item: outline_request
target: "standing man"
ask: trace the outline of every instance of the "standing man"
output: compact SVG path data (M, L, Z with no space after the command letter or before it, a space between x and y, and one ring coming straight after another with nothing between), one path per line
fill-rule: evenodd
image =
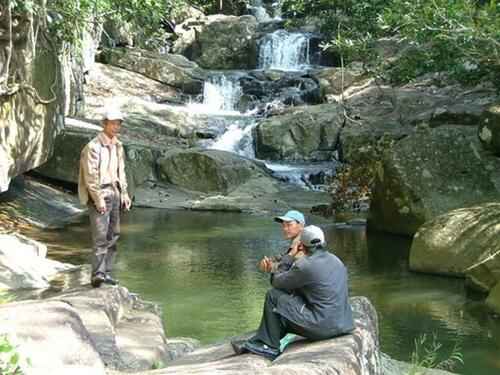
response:
M128 195L124 161L124 152L122 144L117 138L123 119L123 115L118 109L110 108L105 113L102 120L103 130L85 146L81 153L78 190L81 204L88 206L94 254L92 261L92 274L91 283L93 287L99 287L103 282L115 286L118 282L110 277L120 231L120 208L130 210L131 201Z
M260 261L259 266L260 270L264 272L269 272L276 270L282 258L292 251L296 251L300 241L300 236L304 228L305 222L305 217L301 212L294 210L290 210L283 215L274 218L275 221L281 224L282 231L284 239L290 240L290 246L284 253L277 256L271 257L266 256Z
M293 333L314 340L326 339L351 332L354 328L352 313L348 298L348 282L347 271L340 259L326 250L324 233L319 227L311 225L304 228L299 245L296 250L283 257L278 268L271 272L271 283L273 287L267 292L261 322L256 334L249 340L242 342L232 342L234 351L239 354L249 352L272 359L276 358L280 353L280 340L288 333Z

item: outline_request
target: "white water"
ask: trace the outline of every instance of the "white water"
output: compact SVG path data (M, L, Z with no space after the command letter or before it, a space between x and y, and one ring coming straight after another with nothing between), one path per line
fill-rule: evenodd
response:
M259 67L263 69L272 69L290 71L294 71L303 69L309 66L309 38L306 34L300 33L290 33L284 30L279 30L267 35L261 40L259 54Z
M189 109L196 113L210 113L215 114L219 113L224 114L239 114L237 107L242 94L242 90L238 81L230 78L224 75L219 75L208 78L210 79L204 83L203 98L203 103L195 103L193 102L188 104Z
M214 142L210 148L220 150L229 151L248 158L255 158L255 153L253 143L252 130L256 125L257 121L251 121L253 122L234 123L229 126L225 133Z

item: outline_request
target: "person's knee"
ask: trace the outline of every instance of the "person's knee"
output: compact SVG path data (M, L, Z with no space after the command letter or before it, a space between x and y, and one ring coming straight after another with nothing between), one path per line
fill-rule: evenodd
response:
M275 288L270 288L266 293L266 300L269 300L275 302L279 299L280 296L284 294L284 292L280 290Z

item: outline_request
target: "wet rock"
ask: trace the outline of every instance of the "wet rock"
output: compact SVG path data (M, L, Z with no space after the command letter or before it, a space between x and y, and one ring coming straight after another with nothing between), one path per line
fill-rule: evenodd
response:
M488 303L495 311L500 312L500 306L497 292L500 279L500 256L498 252L500 245L499 235L500 203L488 203L480 205L458 209L439 216L423 224L414 237L410 253L410 268L415 271L465 277L469 288L488 294Z
M79 221L81 217L85 214L85 210L81 206L77 197L73 194L55 188L33 178L23 176L19 176L13 180L8 191L0 195L0 214L8 218L28 224L32 226L47 229L61 228L68 224ZM9 223L2 223L1 227Z
M500 156L500 104L496 104L488 108L483 114L479 123L478 135L481 142L485 148Z
M0 95L2 99L0 105L0 193L7 190L11 179L42 164L50 157L57 132L62 128L62 118L64 114L64 97L61 66L58 61L57 51L52 48L53 41L48 39L45 25L39 25L39 38L35 41L32 37L28 37L33 29L34 20L30 12L15 14L11 32L13 37L10 63L7 67L9 44L9 37L0 38L0 77L9 70L9 82L15 83L7 89L5 81L0 83ZM9 35L8 23L6 19L0 23L0 35ZM19 85L32 87L33 91ZM44 11L44 2L39 11Z
M374 229L402 234L413 235L423 223L451 210L496 200L499 193L498 175L494 172L498 170L498 160L483 153L474 128L465 126L443 126L435 129L421 128L415 133L401 140L386 152L378 168L374 184L369 219L369 226Z
M186 93L193 94L198 94L202 92L203 88L203 82L206 77L205 72L199 68L197 64L180 55L162 54L163 55L152 52L138 49L114 48L103 51L101 58L102 62L120 67L135 72L142 74L147 77L179 89Z
M180 53L192 60L196 62L202 67L206 69L251 69L255 68L257 63L256 50L256 38L257 22L255 17L247 15L241 17L218 15L214 15L197 22L191 22L192 25L186 24L191 21L188 20L178 28L183 31L179 38L175 43L174 48L174 53Z
M74 266L46 259L47 250L46 246L19 234L0 234L0 290L31 289L39 289L48 288L50 280L59 272L71 269Z
M261 112L266 110L266 106L272 102L275 106L279 103L289 106L293 105L296 106L306 104L316 104L320 103L320 92L318 84L315 79L306 74L274 71L254 71L238 80L241 87L243 97L240 106L240 110L243 111L259 108Z
M309 374L325 374L336 373L346 375L382 375L379 357L378 324L376 311L368 300L363 297L352 297L351 303L353 307L356 329L352 334L328 340L316 342L297 341L289 345L282 355L273 361L251 354L235 356L229 342L200 348L178 360L168 364L167 368L156 370L155 374L212 374L224 371L228 373L241 375L246 374L288 374L292 373ZM147 375L149 372L141 372L140 375Z
M434 273L456 276L465 276L476 267L474 279L488 289L492 289L487 278L481 276L477 268L480 264L485 269L484 276L497 273L494 268L498 268L500 259L495 256L485 262L490 255L494 255L500 246L500 237L498 236L500 229L497 224L500 218L500 203L486 203L486 204L453 210L437 217L423 224L414 237L410 253L410 268L415 271Z
M203 192L219 192L223 194L227 194L252 178L261 176L266 173L264 169L253 161L229 152L214 150L188 150L177 152L171 152L164 157L158 160L159 170L159 177L161 181L168 182L185 189Z
M286 110L284 114L270 117L259 123L255 130L255 140L256 156L261 159L280 160L301 160L314 161L331 160L335 154L339 134L344 121L341 107L334 104L324 104L315 106L294 108Z

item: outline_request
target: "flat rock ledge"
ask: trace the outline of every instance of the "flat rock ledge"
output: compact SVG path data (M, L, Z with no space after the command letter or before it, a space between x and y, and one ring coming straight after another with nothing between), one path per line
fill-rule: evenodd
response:
M168 363L166 368L152 372L141 372L140 375L201 374L214 375L221 374L248 375L252 374L295 375L306 375L310 374L321 375L334 374L351 375L382 375L379 356L378 327L377 315L373 306L366 297L352 297L351 302L354 312L356 328L352 334L318 342L298 341L289 345L283 354L273 361L252 354L234 355L229 341L218 344L202 347L173 362Z
M159 364L164 364L198 347L198 341L191 339L166 339L159 309L156 305L142 301L124 287L109 287L105 286L98 289L91 289L84 287L41 301L34 300L0 305L0 336L6 335L16 346L22 360L28 360L32 363L25 370L31 375L76 375L81 374L103 375L110 371L136 372L150 369Z

